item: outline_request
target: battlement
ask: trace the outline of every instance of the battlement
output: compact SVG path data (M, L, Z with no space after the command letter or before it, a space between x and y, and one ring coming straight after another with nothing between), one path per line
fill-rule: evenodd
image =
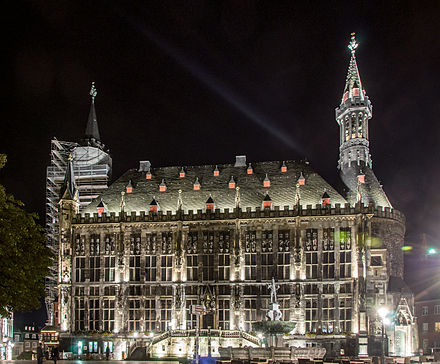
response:
M348 215L369 214L375 217L395 220L405 224L405 216L399 211L388 207L384 208L371 205L365 206L361 202L352 207L348 203L343 206L336 204L333 206L323 206L319 204L314 207L310 204L305 207L300 206L292 208L288 206L281 208L277 205L272 208L263 208L257 207L254 211L250 208L243 210L240 208L236 208L231 211L227 208L222 211L218 208L213 211L204 211L200 209L196 211L190 210L185 212L181 211L174 213L170 211L147 212L143 211L127 213L123 212L116 214L116 212L104 213L100 214L96 213L92 214L87 213L83 215L78 214L73 219L72 224L79 224L116 223L127 222L163 222L192 221L207 221L245 219L276 218L317 216L337 216Z

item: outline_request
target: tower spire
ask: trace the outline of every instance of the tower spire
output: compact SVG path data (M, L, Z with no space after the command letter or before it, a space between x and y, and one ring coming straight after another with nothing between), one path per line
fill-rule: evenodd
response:
M354 164L360 165L362 164L371 167L372 163L369 150L368 123L372 116L372 107L370 102L363 89L356 60L356 50L358 46L355 37L355 33L351 33L351 39L348 46L351 56L346 79L343 97L340 105L336 110L336 119L340 127L340 152L339 167L341 170Z
M362 85L356 60L356 50L358 46L355 37L355 33L351 33L351 38L350 42L348 46L351 52L351 57L348 69L344 91L342 100L342 104L348 98L353 101L354 97L357 96L363 101L365 96L364 94L365 92Z
M348 189L347 196L349 202L354 204L361 201L366 204L373 203L377 206L388 207L392 207L372 169L372 161L369 148L369 122L372 117L372 106L368 96L366 94L361 81L356 59L356 51L358 47L354 33L352 33L348 48L351 54L345 85L343 96L340 104L335 111L336 120L339 125L340 133L339 161L338 166L342 180ZM362 178L362 186L359 185L359 178Z
M95 82L92 82L90 91L91 101L91 105L87 123L85 135L85 139L87 143L93 146L101 146L100 140L100 136L99 131L97 119L95 107L95 98L97 95L97 91L95 86Z

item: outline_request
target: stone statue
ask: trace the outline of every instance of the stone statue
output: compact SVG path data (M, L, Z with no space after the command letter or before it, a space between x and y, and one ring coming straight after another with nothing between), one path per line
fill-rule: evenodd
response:
M270 303L273 304L273 303L277 303L277 293L276 293L280 286L275 284L275 281L273 277L272 276L272 281L268 286L269 289L271 294L271 298Z
M275 281L273 277L272 280L271 284L267 284L271 294L271 297L268 312L267 310L266 317L267 317L269 321L277 321L281 320L282 316L282 312L280 311L278 302L277 301L277 291L280 287L281 286L275 284Z

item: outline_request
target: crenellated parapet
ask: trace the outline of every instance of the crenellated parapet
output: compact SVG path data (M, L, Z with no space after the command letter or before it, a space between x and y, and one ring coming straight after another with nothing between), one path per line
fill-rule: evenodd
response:
M352 206L348 203L344 205L336 204L333 206L324 206L317 204L316 206L308 205L304 207L300 206L292 208L288 206L274 206L273 209L256 207L253 211L250 207L245 210L238 208L232 210L226 209L222 210L207 211L199 210L195 211L191 210L185 212L179 211L175 213L171 211L160 211L156 212L140 211L139 212L133 211L131 213L123 212L117 214L114 212L98 214L98 213L91 214L87 213L83 214L77 214L72 220L72 224L92 224L111 223L134 222L152 222L156 223L160 222L195 221L217 221L221 220L279 218L314 217L325 216L329 217L334 216L367 214L373 217L395 220L401 224L405 224L405 216L398 210L387 207L384 208L371 205L366 206L361 203Z

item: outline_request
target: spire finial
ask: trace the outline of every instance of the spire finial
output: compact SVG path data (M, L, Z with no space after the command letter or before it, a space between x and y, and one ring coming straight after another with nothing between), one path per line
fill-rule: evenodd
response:
M358 46L358 42L357 44L355 37L355 32L351 33L351 40L348 46L348 47L353 55L355 54L355 51Z
M95 98L97 95L97 91L95 86L95 82L92 82L90 92L90 96L92 97L92 101L93 103Z

